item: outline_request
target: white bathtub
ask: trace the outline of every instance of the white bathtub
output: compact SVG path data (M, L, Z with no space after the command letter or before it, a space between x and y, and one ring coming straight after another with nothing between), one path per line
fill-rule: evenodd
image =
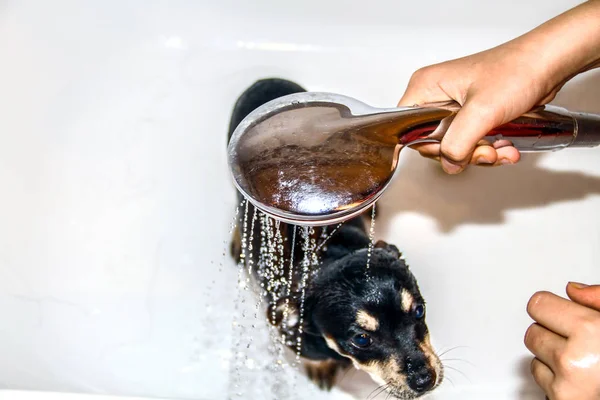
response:
M0 390L0 399L5 400L149 400L149 398L114 396L93 394L75 393L53 392L23 391L7 390ZM169 400L167 399L162 399L152 398L152 400Z
M226 257L222 274L217 272L235 201L225 159L225 133L235 97L256 79L273 76L291 79L312 90L326 90L350 95L377 106L395 106L415 68L484 49L520 34L579 2L533 0L525 2L438 1L422 2L329 0L279 1L108 1L98 2L32 0L0 4L0 378L0 400L89 400L73 393L172 399L224 399L227 386L234 268ZM438 166L409 153L403 155L403 171L381 202L382 221L376 227L376 236L396 244L404 252L428 302L428 321L437 349L461 346L447 356L464 360L451 362L447 380L431 399L542 399L528 374L529 355L521 342L530 320L524 311L528 299L536 290L547 289L563 294L566 281L599 281L600 241L600 212L600 149L526 155L520 165L494 170L472 170L453 178L440 173ZM581 111L600 112L600 75L591 71L565 87L554 103ZM329 394L317 393L303 379L297 389L299 398L330 399L365 398L375 385L359 374ZM208 300L204 288L213 278L216 282ZM485 265L478 260L491 252L495 257ZM207 304L216 318L206 325Z

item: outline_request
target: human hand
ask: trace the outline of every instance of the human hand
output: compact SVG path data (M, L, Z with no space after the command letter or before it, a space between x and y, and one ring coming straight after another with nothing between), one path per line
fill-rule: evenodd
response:
M414 73L403 96L399 102L399 106L425 105L433 102L453 100L462 105L440 144L425 144L414 146L423 156L441 161L443 169L449 173L460 173L468 164L489 165L513 164L519 161L521 155L509 142L503 141L491 144L481 140L491 130L518 117L536 107L550 102L566 82L579 73L598 66L600 59L600 0L587 2L555 18L526 34L502 45L473 55L422 68Z
M531 366L533 376L538 385L544 390L550 400L596 400L600 398L600 285L587 286L579 284L571 283L567 287L567 294L571 301L547 292L539 292L533 295L527 307L528 314L537 322L530 326L525 335L525 345L535 356Z

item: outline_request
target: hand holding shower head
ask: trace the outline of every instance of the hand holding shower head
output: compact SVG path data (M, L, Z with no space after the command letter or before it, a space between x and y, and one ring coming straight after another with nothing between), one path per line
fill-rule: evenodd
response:
M379 198L390 182L395 172L401 148L419 143L440 142L460 107L456 102L431 103L426 106L383 109L374 108L350 97L328 93L302 92L281 97L263 105L252 112L238 125L231 138L228 149L228 161L236 186L247 199L259 209L276 219L298 225L325 225L343 221L363 212ZM509 140L521 152L560 150L567 147L593 147L600 144L600 115L570 112L562 108L547 105L533 110L516 119L493 130L484 138L492 142L503 139Z

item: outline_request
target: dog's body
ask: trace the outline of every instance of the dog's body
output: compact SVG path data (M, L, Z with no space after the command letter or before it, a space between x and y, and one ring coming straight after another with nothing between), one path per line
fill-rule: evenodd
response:
M397 248L382 241L377 242L370 255L368 249L370 242L362 215L337 226L320 227L309 230L261 217L251 204L247 202L248 212L242 211L231 247L232 256L250 269L268 304L267 317L283 336L289 348L295 352L298 346L309 377L322 388L331 388L337 371L352 365L367 372L398 398L408 399L417 397L430 391L441 383L443 373L440 361L430 344L427 326L424 321L424 302L415 279L402 259ZM281 96L306 90L292 82L275 79L257 81L238 98L230 123L230 134L246 115L262 104ZM244 223L248 228L244 236ZM367 262L369 266L368 277L366 273ZM317 259L309 257L314 253Z

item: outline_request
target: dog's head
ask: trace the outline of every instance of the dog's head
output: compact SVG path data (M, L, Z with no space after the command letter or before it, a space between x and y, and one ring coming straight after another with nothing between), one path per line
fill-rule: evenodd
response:
M373 250L367 272L367 250L363 249L349 254L323 267L314 277L307 292L305 318L307 334L320 335L328 347L340 355L351 360L356 367L369 373L374 380L387 387L392 394L401 399L412 399L431 391L441 383L443 372L441 362L431 346L425 318L425 304L415 279L400 255L396 247L380 241Z

